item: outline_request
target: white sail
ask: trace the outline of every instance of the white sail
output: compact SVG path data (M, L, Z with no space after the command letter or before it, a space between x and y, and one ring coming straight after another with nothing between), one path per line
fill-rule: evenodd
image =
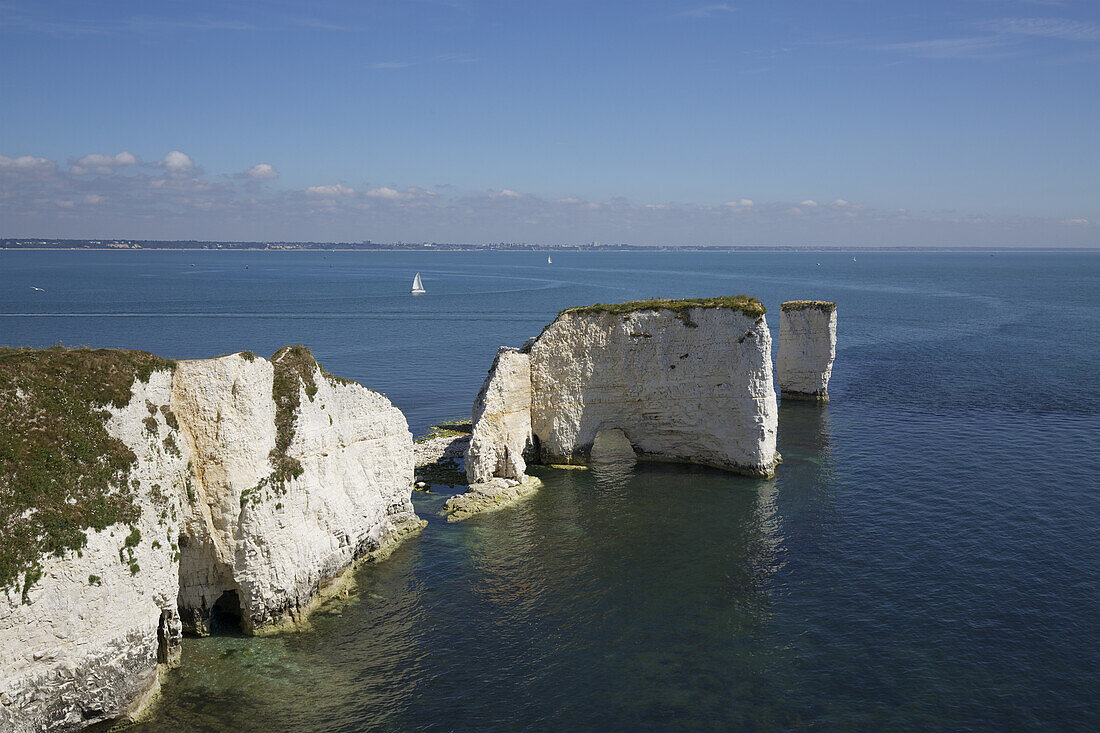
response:
M414 278L411 293L418 294L427 292L426 291L423 286L419 271L417 272Z
M548 264L552 264L552 259L550 255L548 255L548 259L547 260Z

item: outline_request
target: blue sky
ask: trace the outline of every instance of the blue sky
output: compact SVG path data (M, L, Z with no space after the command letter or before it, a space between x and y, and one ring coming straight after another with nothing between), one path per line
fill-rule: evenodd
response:
M415 0L376 2L258 0L127 2L0 1L0 236L485 241L613 241L700 244L972 244L1100 246L1100 3L1090 0L815 1L661 2Z

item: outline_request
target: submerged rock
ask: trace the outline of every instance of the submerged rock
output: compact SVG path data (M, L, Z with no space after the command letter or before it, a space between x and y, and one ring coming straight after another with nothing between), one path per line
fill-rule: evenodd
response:
M80 523L88 513L78 501L67 521L79 529L69 548L30 559L25 580L0 592L0 730L75 730L100 721L137 715L158 688L160 666L178 664L182 628L201 634L227 627L258 635L300 623L323 598L339 590L346 571L359 561L386 556L402 538L424 526L412 509L413 442L403 415L384 396L323 372L306 348L290 346L268 361L245 352L214 359L166 363L132 382L129 399L89 413L99 422L86 426L131 455L100 489L101 496L126 499L125 519L100 528ZM0 364L0 377L13 373L44 352L9 350ZM32 401L35 395L4 383L3 405ZM55 361L69 365L98 352L57 350ZM65 460L85 460L80 446L58 446ZM93 464L81 483L99 478ZM74 495L76 488L60 487L60 494ZM39 467L48 474L56 464Z
M483 482L471 483L466 492L450 497L443 506L448 516L448 521L458 521L473 515L506 507L535 492L542 484L541 480L532 476L524 476L522 480L495 477Z
M836 351L836 325L837 321L836 304L831 301L787 301L781 304L780 317L779 351L777 361L778 381L782 398L828 401L828 386Z

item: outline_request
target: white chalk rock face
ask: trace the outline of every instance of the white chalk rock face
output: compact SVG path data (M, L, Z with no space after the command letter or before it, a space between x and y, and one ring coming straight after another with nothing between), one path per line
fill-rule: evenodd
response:
M474 404L472 418L474 427L466 459L467 478L471 484L485 482L495 477L520 480L525 477L526 465L523 455L531 446L531 389L530 356L516 349L501 347Z
M385 397L355 383L325 375L305 349L281 350L272 363L248 354L177 363L175 370L154 372L147 383L134 382L131 401L122 409L112 409L104 427L137 455L129 476L140 518L132 525L114 525L101 532L87 531L88 543L80 552L42 558L43 577L29 589L25 603L17 588L0 596L0 731L75 730L100 721L133 715L158 688L158 664L178 663L182 620L187 629L203 634L222 624L238 624L244 632L265 633L302 620L326 595L336 592L356 561L384 557L404 536L423 527L412 508L413 444L405 417ZM286 370L280 355L296 365Z
M585 464L597 433L602 430L622 430L640 458L698 463L752 475L772 476L776 462L777 409L771 369L771 338L764 318L725 307L691 307L675 311L665 308L646 308L617 313L594 309L564 312L531 346L532 428L544 463Z
M821 301L790 301L781 304L780 317L779 351L777 359L778 381L781 395L788 398L828 401L828 387L836 350L836 303Z
M181 550L179 603L186 629L205 634L221 623L239 623L244 631L261 632L300 620L325 594L326 586L358 558L387 549L408 532L421 526L414 514L410 498L413 473L412 437L403 414L383 396L354 383L330 379L311 363L312 388L299 381L292 437L285 456L299 465L301 474L282 483L274 479L270 455L277 443L277 407L271 395L278 353L272 362L233 355L217 359L179 362L172 402L196 461L193 497L188 500L186 534Z
M722 301L653 301L565 310L538 338L529 340L519 351L502 347L475 404L467 470L470 485L466 493L450 498L444 508L456 520L511 503L537 488L540 482L524 475L526 465L522 455L530 443L542 464L586 464L592 461L628 464L636 458L697 463L756 476L772 476L776 465L777 407L772 374L771 339L760 303L742 295Z
M158 664L175 665L179 660L180 626L175 604L179 586L175 548L182 517L180 495L188 475L188 454L165 415L171 396L171 373L161 370L133 386L133 397L124 408L108 408L107 433L125 443L138 458L129 475L135 501L141 516L134 525L115 524L102 531L87 531L87 545L78 553L42 558L43 577L29 589L25 603L16 589L0 596L0 731L75 730L103 721L137 713L158 688Z

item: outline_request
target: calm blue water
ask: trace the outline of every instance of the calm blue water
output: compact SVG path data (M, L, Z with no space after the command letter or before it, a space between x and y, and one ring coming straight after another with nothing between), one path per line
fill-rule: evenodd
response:
M186 640L183 669L170 676L156 719L139 730L446 730L585 729L1100 730L1100 415L1100 254L827 254L557 254L551 267L539 253L0 253L0 257L0 345L82 344L146 349L172 358L203 357L244 349L268 355L285 343L307 343L327 369L385 392L405 412L415 433L437 419L466 415L498 345L520 345L565 306L641 298L749 293L765 301L773 333L780 300L822 297L839 303L839 347L828 406L789 404L780 409L780 449L786 459L774 480L762 481L685 467L644 465L634 470L540 471L547 488L515 508L450 526L437 515L446 493L414 496L429 527L384 563L360 571L357 596L316 616L311 630L275 638ZM407 292L418 269L429 292L417 298Z

